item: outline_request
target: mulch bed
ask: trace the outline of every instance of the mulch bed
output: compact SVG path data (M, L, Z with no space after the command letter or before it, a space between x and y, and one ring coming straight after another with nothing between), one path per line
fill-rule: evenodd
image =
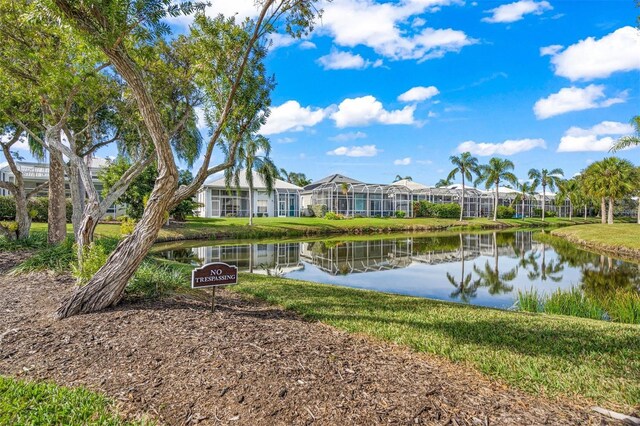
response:
M55 321L52 314L62 297L72 289L71 277L41 274L17 277L5 276L10 254L0 252L0 313L0 374L34 380L50 380L66 386L82 386L102 392L118 401L123 415L133 419L145 414L163 424L307 425L443 424L464 425L602 424L604 419L583 406L533 397L488 380L469 368L433 357L413 353L405 349L345 333L319 323L305 321L295 314L227 291L218 291L216 313L210 313L208 303L185 296L156 301L126 302L112 310Z

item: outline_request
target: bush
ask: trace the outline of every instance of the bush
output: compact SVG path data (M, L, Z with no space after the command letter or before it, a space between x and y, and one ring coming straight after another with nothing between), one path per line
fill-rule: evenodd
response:
M136 224L135 220L128 217L127 217L121 221L120 230L121 234L124 235L128 235L132 233L134 229Z
M47 197L36 197L29 200L29 206L30 214L34 222L48 222L48 207L49 201ZM73 210L72 204L70 199L66 199L66 221L71 223L71 218Z
M507 219L512 218L514 217L516 212L514 208L513 207L503 206L498 206L497 211L497 218L502 219Z
M311 210L313 214L313 216L321 218L324 217L327 213L328 209L326 205L322 204L316 204L318 205L313 205L311 206Z
M186 289L189 287L190 279L189 273L178 270L169 266L161 265L149 260L145 260L138 269L126 287L126 292L131 295L140 296L147 298L156 297L181 289Z
M68 271L71 263L76 261L75 252L73 248L73 239L67 238L63 243L51 246L47 246L41 250L36 251L32 256L12 270L11 274L17 274L44 271L52 271L56 273L60 273Z
M344 215L340 214L330 211L325 214L324 218L328 220L341 220L345 219Z
M106 215L101 219L106 222L110 222L113 221L113 216L109 215Z
M11 196L0 196L0 220L15 220L16 208L14 198Z
M405 218L406 214L406 212L404 211L396 211L395 214L396 218Z
M85 247L82 261L76 263L72 263L71 268L71 273L77 280L78 284L84 284L90 280L93 276L105 263L108 256L105 249L102 245L96 245L95 243L91 243L89 247Z
M460 214L460 205L453 203L438 204L425 201L418 201L413 204L414 217L425 217L448 218L459 218Z

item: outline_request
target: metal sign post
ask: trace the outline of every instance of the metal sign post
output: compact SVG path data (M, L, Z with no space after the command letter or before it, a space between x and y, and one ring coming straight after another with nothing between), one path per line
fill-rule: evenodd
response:
M210 288L212 289L211 296L211 312L214 312L215 308L215 295L216 287L237 284L238 278L238 271L236 266L225 264L227 263L215 262L203 266L192 271L191 287L195 289Z

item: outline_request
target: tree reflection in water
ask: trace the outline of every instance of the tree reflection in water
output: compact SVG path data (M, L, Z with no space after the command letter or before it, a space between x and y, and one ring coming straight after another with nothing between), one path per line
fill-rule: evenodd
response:
M508 282L513 281L517 276L518 270L517 265L505 273L500 273L499 268L499 261L497 235L495 231L493 234L493 243L494 267L492 268L489 261L485 262L484 269L479 268L475 264L473 268L478 277L478 286L487 287L489 294L494 295L511 292L513 290L513 286L509 285Z
M461 272L460 281L457 281L453 275L448 272L446 273L447 281L456 288L449 296L453 299L459 299L465 303L469 303L471 299L477 296L477 290L479 286L479 281L477 280L471 282L472 278L472 273L465 275L465 251L463 234L459 234L460 245L461 265Z

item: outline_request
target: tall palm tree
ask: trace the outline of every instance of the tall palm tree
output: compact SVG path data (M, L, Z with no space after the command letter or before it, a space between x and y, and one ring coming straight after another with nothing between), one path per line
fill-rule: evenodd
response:
M449 186L453 183L449 180L445 179L440 179L435 185L436 189L437 188Z
M534 182L522 182L524 183L518 184L518 188L520 191L519 197L521 198L522 210L522 218L526 217L525 216L525 202L528 197L532 197L535 195L536 187Z
M635 129L635 135L631 135L625 136L615 142L610 151L615 152L629 147L636 146L640 145L640 115L636 115L630 121L632 125Z
M573 212L575 206L581 203L581 189L579 183L577 179L572 178L567 180L561 180L558 184L558 193L555 200L558 205L560 205L566 201L564 200L569 200L569 220L572 220Z
M456 167L447 175L447 180L450 181L460 172L462 179L462 194L460 203L461 207L460 214L460 221L463 220L465 192L465 179L472 180L472 173L478 175L478 162L477 158L472 156L470 152L465 152L458 156L451 156L450 161Z
M605 224L606 200L608 200L608 211L606 223L613 224L613 209L615 200L631 194L638 189L638 181L637 170L630 161L613 157L608 157L600 161L592 163L583 173L584 177L583 180L586 192L601 199L601 221Z
M240 187L240 177L243 170L248 185L249 203L249 226L253 226L253 193L254 185L253 174L255 170L263 181L268 194L272 193L278 172L277 168L269 156L271 147L268 139L263 136L259 135L250 138L243 144L238 147L236 158L236 163L230 168L225 171L225 180L227 187L231 187L232 179L237 189Z
M477 184L484 182L486 183L486 188L489 189L493 186L495 187L494 208L493 215L493 221L497 221L497 212L499 196L499 187L501 181L506 181L515 185L518 182L516 176L510 171L514 169L513 161L494 157L489 160L489 164L478 166L479 176L475 183Z
M561 168L555 168L550 171L544 168L540 170L531 168L528 173L529 178L533 181L535 186L541 185L543 190L542 207L542 222L545 218L546 190L547 186L551 191L556 188L564 173Z

